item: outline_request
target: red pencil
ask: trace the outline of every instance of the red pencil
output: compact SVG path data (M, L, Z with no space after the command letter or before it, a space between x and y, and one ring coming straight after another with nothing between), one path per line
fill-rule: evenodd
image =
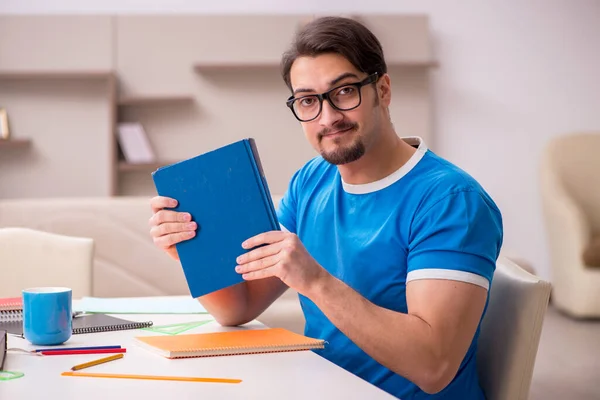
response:
M46 355L68 355L91 354L115 353L125 353L127 349L123 348L118 349L108 349L86 350L66 350L58 351L60 350L46 351L42 351L41 354Z

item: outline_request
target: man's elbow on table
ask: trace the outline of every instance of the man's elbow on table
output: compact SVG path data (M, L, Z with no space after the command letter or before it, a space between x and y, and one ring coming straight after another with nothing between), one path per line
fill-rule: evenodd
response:
M236 304L229 304L219 305L214 302L207 301L207 299L198 298L197 300L201 303L206 310L215 320L219 324L223 326L236 326L246 324L254 319L247 316L248 313L246 309L234 306Z
M237 326L245 324L251 321L252 321L252 319L244 318L240 316L233 316L229 315L225 316L226 315L219 316L213 315L213 318L214 316L216 322L223 326Z
M431 367L423 371L420 375L414 382L421 390L428 394L432 395L440 392L450 384L456 375L458 369L451 366L449 361L441 360Z
M215 320L219 324L223 326L237 326L245 324L253 320L255 318L248 317L247 313L242 310L235 311L231 310L225 310L227 311L219 310L211 310L207 308L207 310Z

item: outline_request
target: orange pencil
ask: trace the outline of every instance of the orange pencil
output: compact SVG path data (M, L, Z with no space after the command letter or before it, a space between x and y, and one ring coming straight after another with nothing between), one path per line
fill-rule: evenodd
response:
M64 372L60 375L65 376L86 377L109 378L134 379L153 380L168 380L177 381L200 382L223 383L239 383L243 381L239 379L211 378L189 377L165 376L139 375L113 374L99 373L71 372Z

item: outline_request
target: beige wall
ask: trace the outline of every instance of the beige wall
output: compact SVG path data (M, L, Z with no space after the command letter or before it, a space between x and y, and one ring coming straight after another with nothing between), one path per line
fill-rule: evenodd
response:
M31 138L31 145L25 148L11 149L0 148L0 198L26 197L105 196L111 193L110 175L112 168L110 158L112 144L110 139L111 125L111 105L108 99L110 89L104 79L76 81L64 79L22 81L4 81L0 78L0 107L5 106L9 112L10 127L15 137Z
M246 137L255 137L272 193L283 193L293 172L316 154L306 141L300 126L284 103L289 94L280 76L278 67L281 55L291 41L294 32L308 15L233 15L223 16L146 15L139 16L0 16L0 69L0 106L8 109L13 137L33 139L31 148L15 150L0 149L0 197L88 196L93 195L151 195L155 193L150 174L155 165L133 171L119 169L114 159L113 120L141 122L160 161L166 163L187 158ZM431 142L432 132L429 72L432 59L428 20L425 16L370 15L362 19L381 38L390 68L394 91L392 114L400 135L419 135ZM117 107L114 98L139 98L173 96L190 98L186 101L154 103L143 101Z
M600 37L600 2L593 0L572 1L568 0L521 2L465 0L459 3L433 0L374 0L352 3L345 0L305 0L301 2L288 2L277 0L255 0L250 8L247 1L154 0L148 3L128 0L52 0L10 1L0 1L0 13L91 13L114 14L148 13L213 14L246 13L336 13L425 14L429 16L436 57L441 65L432 75L431 88L435 95L435 147L439 153L469 171L488 189L503 211L505 226L505 242L508 249L531 261L543 277L550 278L538 187L538 161L542 147L551 137L573 131L598 130L600 126L600 73L600 55L596 38ZM402 121L396 121L396 127L402 129Z
M16 149L0 147L0 197L103 196L112 192L112 103L111 96L114 84L109 72L112 68L112 21L110 17L94 16L48 18L28 16L21 16L17 18L0 17L0 108L6 108L12 137L31 139L31 146ZM67 76L64 72L77 72Z

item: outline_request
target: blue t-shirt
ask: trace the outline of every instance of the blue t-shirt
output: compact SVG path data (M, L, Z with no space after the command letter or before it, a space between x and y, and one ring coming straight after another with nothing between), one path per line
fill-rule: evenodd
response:
M404 138L407 142L418 148L409 161L398 170L382 180L362 185L351 185L343 182L337 168L319 157L314 158L294 174L289 187L278 208L278 216L281 227L296 234L309 252L322 267L376 305L407 314L406 282L416 279L449 279L469 282L489 289L503 238L501 214L493 201L478 183L464 171L431 152L420 138ZM328 341L324 350L314 351L327 359L403 400L420 399L484 399L477 375L475 356L479 327L454 380L437 395L428 395L411 382L375 361L332 324L310 299L300 294L301 305L306 319L305 335Z

